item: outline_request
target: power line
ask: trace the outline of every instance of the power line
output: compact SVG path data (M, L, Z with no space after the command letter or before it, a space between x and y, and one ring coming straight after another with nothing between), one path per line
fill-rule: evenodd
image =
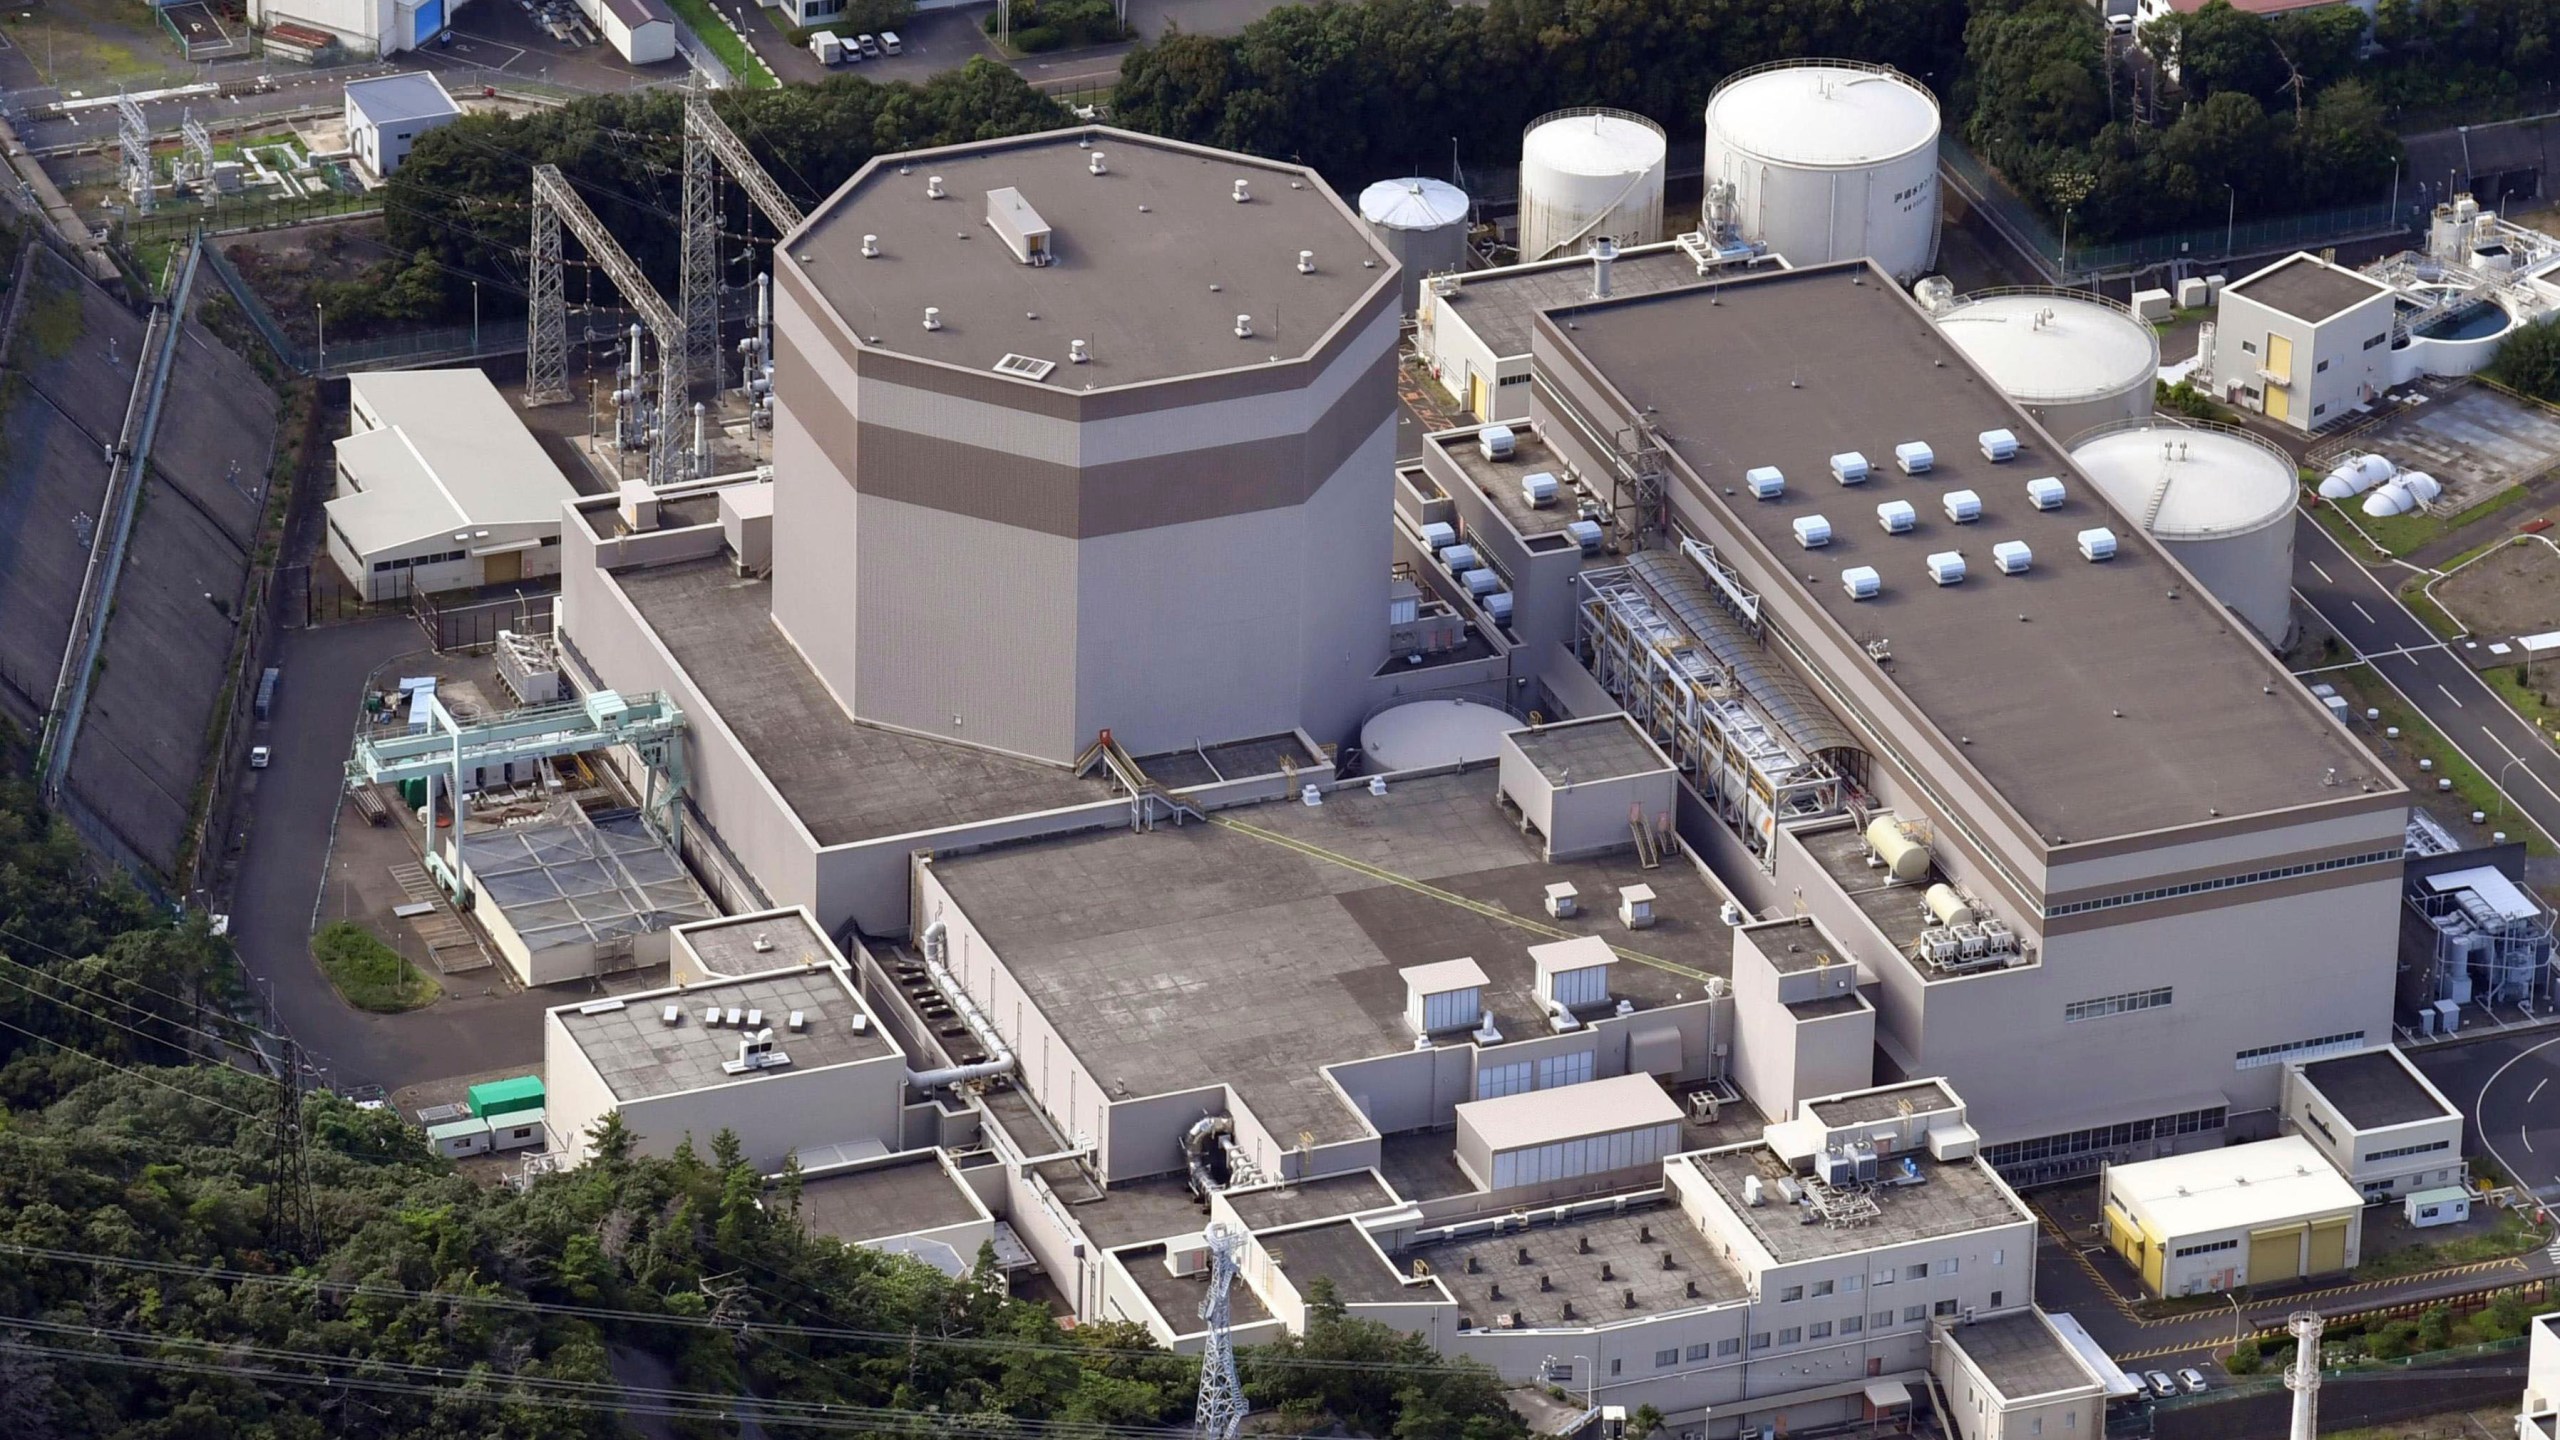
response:
M267 1118L155 1078L140 1070L117 1064L78 1048L25 1029L5 1020L0 1020L0 1028L4 1028L179 1095L196 1102L254 1121L262 1121Z
M106 994L30 964L0 950L0 959L41 975L54 982L110 1002L125 1005L138 1011L143 1008L124 998ZM81 964L81 960L0 925L0 937L26 946L67 964ZM118 981L141 991L186 1007L200 1014L207 1012L202 1000L191 1000L126 977L117 976ZM274 1039L283 1038L256 1026L224 1015L223 1022ZM198 1029L209 1038L223 1039Z
M169 1037L152 1035L138 1027L75 1004L1 973L0 984L10 985L27 994L55 1003L64 1009L121 1029L158 1045L175 1045ZM136 1012L162 1021L177 1030L229 1045L228 1039L163 1016L131 1002L112 1001L112 997L98 996L111 1002L125 1004ZM97 994L0 952L0 959L85 994Z

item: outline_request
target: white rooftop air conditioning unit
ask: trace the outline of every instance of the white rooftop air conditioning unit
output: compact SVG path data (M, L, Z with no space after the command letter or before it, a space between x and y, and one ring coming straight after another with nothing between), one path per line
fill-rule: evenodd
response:
M1934 452L1925 442L1911 441L1898 444L1895 448L1896 465L1905 475L1917 475L1929 472L1934 465Z
M1829 543L1831 538L1831 526L1825 517L1815 514L1796 518L1792 523L1793 532L1800 545L1807 549L1821 548Z
M2019 452L2019 441L2014 433L2004 428L1983 431L1978 437L1978 442L1985 457L1995 463L2009 461Z
M1830 469L1836 481L1843 485L1853 485L1863 483L1869 476L1870 468L1866 457L1861 452L1851 451L1833 455L1830 459Z
M1446 522L1434 522L1420 526L1420 535L1428 549L1435 554L1457 542L1457 532L1454 526Z
M1489 617L1499 626L1509 627L1514 611L1514 598L1508 590L1497 590L1484 597L1483 603Z
M662 1014L662 1024L669 1027L674 1027L680 1024L682 1012L680 1006L671 1004L664 1007Z
M1606 532L1599 522L1592 520L1577 520L1566 525L1566 534L1585 555L1596 553L1604 546Z
M1957 524L1969 524L1979 519L1983 510L1979 495L1971 489L1957 489L1945 493L1942 499L1943 507L1949 519Z
M1481 427L1476 434L1481 457L1488 461L1504 461L1513 457L1516 447L1516 436L1508 425L1493 424Z
M2039 510L2051 510L2059 508L2064 502L2066 492L2062 481L2055 477L2042 477L2028 482L2026 490L2031 503Z
M2013 540L1998 543L1993 548L1992 553L1996 567L2002 574L2015 575L2027 573L2032 565L2032 550L2025 542Z
M1480 600L1503 588L1501 577L1495 572L1486 568L1468 570L1463 578L1470 595Z
M1462 544L1452 544L1443 547L1438 551L1438 556L1445 568L1454 575L1476 568L1481 563L1473 546Z
M1752 495L1759 500L1772 500L1782 497L1785 491L1785 482L1783 474L1779 468L1772 466L1763 466L1750 469L1746 474L1746 482Z
M1559 488L1557 477L1549 472L1533 472L1523 478L1521 488L1523 503L1533 509L1551 506L1556 502Z
M1917 517L1916 509L1909 501L1895 500L1886 502L1877 506L1876 513L1881 527L1887 534L1902 534L1916 529Z
M1881 591L1881 576L1872 566L1853 566L1842 571L1843 588L1852 600L1865 600L1875 598Z
M1965 578L1966 568L1961 552L1949 551L1933 553L1927 559L1928 572L1934 583L1940 586L1948 586L1960 583Z
M2116 554L2118 543L2117 538L2109 528L2095 527L2079 532L2076 538L2078 549L2085 559L2094 562L2111 558Z

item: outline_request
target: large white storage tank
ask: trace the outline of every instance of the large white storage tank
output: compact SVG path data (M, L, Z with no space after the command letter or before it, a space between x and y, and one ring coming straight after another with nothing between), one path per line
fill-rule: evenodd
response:
M1364 769L1372 774L1479 762L1499 758L1503 735L1525 727L1525 722L1494 706L1458 697L1414 701L1384 709L1363 723L1360 743L1365 758Z
M1937 249L1941 200L1936 172L1940 117L1937 101L1924 86L1890 67L1842 59L1773 63L1736 73L1715 89L1706 110L1705 179L1711 191L1720 182L1731 185L1740 232L1800 266L1869 256L1905 285L1932 267Z
M1361 192L1358 205L1364 223L1404 268L1403 309L1409 316L1418 308L1419 288L1429 276L1462 269L1466 263L1470 203L1467 194L1454 185L1425 176L1376 181Z
M2157 333L2121 304L2083 292L2038 288L1992 290L1957 299L1933 315L1945 335L2058 441L2066 444L2092 429L2152 415L2159 356Z
M2271 646L2282 646L2290 628L2297 471L2289 456L2270 443L2238 429L2156 418L2106 428L2081 438L2071 449L2072 460L2127 519L2146 530Z
M1525 262L1586 252L1592 239L1606 237L1622 248L1661 239L1668 142L1661 127L1639 115L1613 109L1585 108L1552 113L1534 122L1525 133L1520 171L1519 258Z

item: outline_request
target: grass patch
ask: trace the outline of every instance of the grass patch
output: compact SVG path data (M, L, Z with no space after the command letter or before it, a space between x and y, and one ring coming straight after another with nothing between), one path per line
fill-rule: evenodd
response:
M424 1007L441 997L440 986L368 930L352 921L340 920L324 926L313 938L311 949L315 959L345 1000L358 1008L376 1013L397 1013Z
M2537 1247L2543 1240L2539 1231L2513 1211L2500 1211L2497 1229L2438 1242L2424 1242L2404 1246L2379 1255L2368 1255L2350 1275L2353 1283L2392 1279L2448 1267L2510 1257Z
M707 0L669 0L671 7L680 19L722 63L739 82L752 88L778 88L778 81L737 32L719 16Z
M2306 505L2313 517L2354 554L2365 542L2357 533L2358 527L2389 555L2402 556L2455 530L2522 505L2529 497L2522 486L2512 486L2462 511L2449 514L2419 513L2380 517L2363 515L2359 509L2351 519L2336 503L2306 495ZM2346 503L2361 505L2360 498Z
M2327 673L2320 677L2336 685L2357 711L2353 723L2364 739L2416 793L2412 800L2427 806L2460 837L2486 843L2490 829L2503 827L2512 839L2522 840L2530 855L2554 855L2553 843L2523 815L2511 812L2496 787L2368 666L2360 665ZM2471 827L2467 818L2475 810L2491 817L2485 826ZM2367 722L2362 717L2365 708L2380 711L2379 721ZM2399 728L2398 740L2385 738L2386 726ZM2433 761L2430 771L2416 768L2420 757ZM2439 781L2452 781L2450 792L2439 790Z
M2404 606L2440 637L2451 639L2463 633L2463 628L2425 588L2432 577L2422 576L2405 583L2397 593Z
M2545 664L2532 676L2535 683L2529 685L2519 671L2524 667L2517 665L2499 665L2479 672L2484 682L2523 717L2547 734L2560 735L2560 707L2556 707L2544 687L2560 686L2560 668Z

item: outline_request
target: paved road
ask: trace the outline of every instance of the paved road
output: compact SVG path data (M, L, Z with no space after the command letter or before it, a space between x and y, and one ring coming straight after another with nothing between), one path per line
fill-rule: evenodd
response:
M188 112L220 127L309 111L337 109L343 106L342 87L347 80L394 72L393 65L364 65L317 73L299 73L288 67L274 71L277 85L273 91L226 97L199 95L145 102L140 105L155 134L176 134ZM117 137L119 122L114 106L96 107L58 118L41 118L36 111L70 96L51 89L12 91L8 102L18 115L22 139L31 151L44 152L62 147L110 143ZM245 73L266 73L252 65Z
M229 904L234 942L252 981L269 994L287 1032L328 1066L334 1086L378 1084L389 1087L539 1061L542 1008L559 997L526 992L453 996L423 1011L401 1016L374 1016L342 1003L310 958L307 942L346 756L366 677L386 660L420 650L424 637L412 620L393 618L287 632L280 649L283 673L274 720L254 738L272 748L274 763L253 778L246 841Z
M2459 656L2402 605L2391 590L2306 513L2297 522L2295 591L2419 712L2546 835L2560 839L2560 757L2550 740L2506 705Z
M2546 1202L2560 1197L2560 1032L2545 1029L2498 1034L2417 1050L2411 1059L2466 1116L2465 1151L2486 1154L2518 1183Z

